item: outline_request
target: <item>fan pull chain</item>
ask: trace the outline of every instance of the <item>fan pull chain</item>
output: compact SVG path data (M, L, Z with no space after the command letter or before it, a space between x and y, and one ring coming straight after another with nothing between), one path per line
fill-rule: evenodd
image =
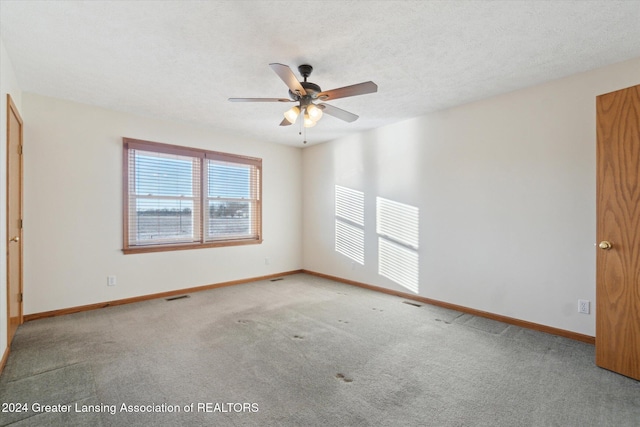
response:
M305 144L307 143L306 136L306 127L304 127L304 115L305 109L301 108L301 112L302 120L300 120L300 128L299 135L303 135L303 144Z

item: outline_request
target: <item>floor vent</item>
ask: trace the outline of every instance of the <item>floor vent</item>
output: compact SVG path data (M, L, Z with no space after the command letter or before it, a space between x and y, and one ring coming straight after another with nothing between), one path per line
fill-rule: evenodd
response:
M269 280L272 282L284 280L283 278L276 278L274 279Z
M167 301L173 301L181 299L189 298L189 295L180 295L182 296L177 296L164 299Z
M417 307L421 307L423 305L414 302L408 301L403 301L403 303L409 305Z

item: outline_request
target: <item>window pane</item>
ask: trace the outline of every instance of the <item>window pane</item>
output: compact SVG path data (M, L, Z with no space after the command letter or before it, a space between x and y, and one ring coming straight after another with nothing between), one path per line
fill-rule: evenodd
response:
M190 197L194 195L193 175L193 165L194 159L187 157L174 155L158 154L136 151L134 160L135 164L135 194L140 195L171 196L188 196Z
M211 241L216 240L256 238L258 234L258 221L256 208L259 191L259 174L254 165L243 164L214 159L207 159L207 187L208 201L206 219L207 240Z
M162 243L167 241L178 242L191 242L197 240L194 231L194 216L193 201L187 200L147 199L136 199L135 222L136 220L136 234L135 239L137 244L153 244Z
M209 197L231 198L240 198L247 199L251 198L251 170L252 166L232 164L223 162L219 162L208 160L208 193Z
M128 238L130 246L144 246L177 243L190 243L200 241L200 208L196 198L199 194L199 159L183 155L132 149L129 153L129 213Z
M244 202L226 201L209 201L208 216L208 238L212 239L223 238L228 238L229 236L248 237L253 237L251 226L252 209L249 201Z

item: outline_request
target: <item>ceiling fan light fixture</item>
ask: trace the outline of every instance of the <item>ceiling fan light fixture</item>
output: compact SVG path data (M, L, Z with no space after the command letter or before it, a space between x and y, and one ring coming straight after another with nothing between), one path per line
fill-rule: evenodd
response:
M308 115L310 114L305 113L304 116L304 127L307 128L313 127L316 125L317 121L318 120L314 120Z
M289 122L293 124L296 120L300 113L300 108L297 106L295 106L285 112L284 116Z
M307 106L306 110L311 120L316 121L320 120L323 114L323 112L320 108L313 104L309 104L311 105Z

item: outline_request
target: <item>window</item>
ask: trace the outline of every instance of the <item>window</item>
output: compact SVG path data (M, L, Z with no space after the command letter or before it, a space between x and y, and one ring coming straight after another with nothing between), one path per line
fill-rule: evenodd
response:
M124 138L123 142L124 198L124 253L131 253L261 243L261 159Z

